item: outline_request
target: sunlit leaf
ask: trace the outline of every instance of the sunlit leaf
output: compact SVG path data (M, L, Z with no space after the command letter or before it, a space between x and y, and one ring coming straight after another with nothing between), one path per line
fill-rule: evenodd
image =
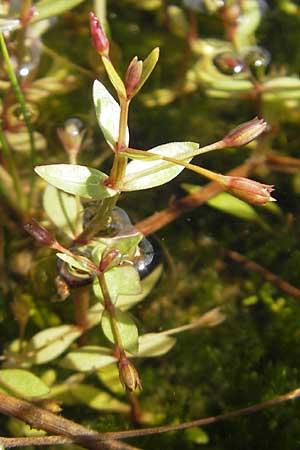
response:
M159 279L162 273L163 268L162 264L154 269L150 274L143 278L141 282L141 286L142 290L140 294L134 295L119 295L116 304L120 310L126 310L132 307L132 306L146 298L153 288Z
M116 71L113 65L109 59L103 56L102 60L106 70L108 76L111 82L119 96L125 98L127 97L125 86L122 80L119 75Z
M140 90L147 80L156 66L159 56L159 48L154 48L151 52L143 62L143 66L142 71L140 82L139 82L137 87L134 91L133 95L137 95L135 94Z
M50 184L68 193L86 198L98 200L116 195L116 191L106 187L104 181L108 178L107 175L96 169L80 165L62 164L54 164L50 165L38 166L34 169L36 173Z
M177 165L164 161L155 160L149 161L136 160L130 162L127 166L124 180L122 188L123 191L132 191L146 189L164 184L176 177L184 168L183 166ZM193 155L199 146L197 143L189 142L176 142L172 143L164 144L149 150L153 153L186 161L190 161Z
M111 350L107 348L103 347L93 346L86 346L70 352L61 360L59 365L64 368L76 370L81 372L85 372L94 371L112 363L113 362L117 361L115 357L112 354Z
M134 357L155 357L160 356L168 352L176 343L176 339L170 336L166 335L162 333L149 333L151 334L146 334L139 337L139 348L138 353Z
M95 80L93 87L93 97L95 108L96 116L100 127L108 145L113 149L118 139L119 132L120 106L109 92L99 80ZM129 132L127 127L126 132L126 146L129 142Z
M72 238L75 236L75 232L80 233L81 229L78 228L79 216L80 211L78 211L76 198L72 195L66 193L48 184L44 192L43 199L43 206L46 212L51 220L59 229L64 231L68 236Z
M119 401L109 394L98 389L92 386L85 384L75 384L70 386L70 391L73 396L82 403L88 406L93 409L100 411L108 411L122 413L129 413L129 406L125 403Z
M83 0L40 0L34 5L36 13L34 17L32 18L32 22L40 21L40 20L60 14L73 8L83 2Z
M82 271L89 273L91 273L91 269L84 261L80 261L73 257L64 253L56 253L56 256L63 261L64 261L71 266Z
M134 266L125 265L123 266L118 266L111 269L104 273L105 280L107 285L112 302L115 303L120 295L135 295L140 294L142 290L139 276L137 271ZM103 300L103 296L98 282L96 280L94 283L94 292L97 298L101 301Z
M115 309L115 316L119 332L122 342L124 349L132 353L136 353L138 349L138 330L136 325L130 314L122 311L118 309ZM107 311L104 311L101 321L102 330L109 341L116 344L114 334L112 329L109 315Z
M130 228L130 231L126 232L126 226L125 230L120 232L121 233L114 237L101 238L100 241L108 247L116 249L123 255L131 255L135 250L138 244L141 240L143 236L138 230L133 227Z
M70 325L63 325L55 327L49 328L42 331L33 336L24 350L28 355L32 364L41 364L53 360L65 351L82 333L76 326Z
M0 384L5 388L7 388L17 395L33 398L34 397L40 397L46 395L49 391L48 386L39 378L37 376L26 370L20 369L2 369L0 372Z
M120 382L119 374L119 370L118 369L117 364L111 364L101 368L98 372L97 370L97 375L102 384L108 388L108 389L114 393L119 394L124 394L124 389ZM134 394L136 394L140 391L136 391L136 393Z

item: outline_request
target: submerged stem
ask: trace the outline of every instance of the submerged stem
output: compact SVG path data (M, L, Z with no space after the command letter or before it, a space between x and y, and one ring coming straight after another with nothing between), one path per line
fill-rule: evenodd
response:
M32 168L35 166L36 152L35 144L34 140L33 131L30 115L26 106L26 102L18 81L12 64L10 59L4 37L2 32L0 30L0 46L6 66L8 75L13 89L20 106L21 110L28 133L30 142L30 161ZM30 189L28 199L28 206L30 206L34 185L35 175L34 177L34 172L32 169L30 180Z

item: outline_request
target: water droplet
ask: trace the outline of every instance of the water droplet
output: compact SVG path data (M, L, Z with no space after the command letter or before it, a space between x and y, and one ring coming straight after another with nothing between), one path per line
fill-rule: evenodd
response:
M39 39L35 38L27 38L25 44L26 49L25 50L25 54L17 69L17 73L20 78L24 80L38 67L40 61L41 53L41 47Z
M218 54L213 60L213 61L218 70L225 75L235 75L241 73L244 69L244 65L242 61L234 54L230 52L225 52Z
M265 48L254 46L247 49L246 50L244 58L245 62L247 65L253 76L258 77L262 76L265 72L270 62L271 56L269 52Z
M67 119L64 123L64 128L67 133L73 136L76 136L80 134L83 128L83 123L80 119L76 118L69 118L71 119Z

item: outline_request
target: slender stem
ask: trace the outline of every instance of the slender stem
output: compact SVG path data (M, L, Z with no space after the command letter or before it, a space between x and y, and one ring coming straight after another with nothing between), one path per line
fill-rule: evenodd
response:
M8 170L12 178L16 194L17 202L20 206L20 209L23 209L25 205L24 204L23 194L21 188L20 179L15 163L11 150L7 142L6 138L2 129L0 127L0 141L4 158L7 164L8 168Z
M244 408L219 415L195 420L188 422L184 422L177 425L171 425L156 427L132 430L125 431L116 433L112 432L104 433L104 436L110 437L114 439L121 439L146 436L154 434L159 434L173 431L177 431L197 426L202 426L207 425L232 418L250 414L260 411L264 409L278 405L287 401L293 400L300 397L300 389L295 389L295 390L266 401Z
M30 162L33 169L35 163L36 155L36 151L33 133L33 130L29 113L26 106L26 102L19 84L12 64L10 59L4 37L2 32L0 30L0 45L3 56L6 66L8 75L10 79L12 87L15 93L17 99L19 103L26 127L27 128L30 142ZM35 178L33 170L31 171L30 186L30 190L28 198L28 206L30 206L34 185Z
M142 154L147 157L147 154L150 160L155 159L165 161L174 164L182 166L207 178L218 183L222 183L223 175L218 174L202 167L187 162L183 160L180 160L173 158L161 155L151 152L146 152L130 148L128 151L128 155L131 152L137 154Z
M76 239L75 242L80 243L80 242L84 243L88 241L98 233L103 230L107 228L111 211L116 204L119 197L119 193L113 197L106 198L102 201L98 210L96 214L83 231Z
M72 297L74 308L75 324L81 328L84 331L89 328L88 314L89 308L90 294L90 290L89 286L82 286L84 287L77 288L72 291ZM78 341L80 346L85 345L86 335L81 335Z
M105 277L103 272L98 274L98 279L103 295L105 308L109 316L112 331L114 338L115 344L117 348L119 353L125 355L125 351L123 345L115 313L115 307L112 302L106 282Z
M122 183L126 169L127 163L127 157L120 153L127 147L126 142L126 132L128 120L128 116L130 101L126 99L120 98L120 112L119 131L118 140L116 144L114 160L110 175L111 185L116 188L120 187Z

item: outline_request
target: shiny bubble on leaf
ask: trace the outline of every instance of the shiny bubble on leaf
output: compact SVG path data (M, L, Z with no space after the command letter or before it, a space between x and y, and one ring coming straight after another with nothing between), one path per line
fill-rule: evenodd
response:
M219 71L220 72L225 75L235 75L239 74L244 71L245 67L244 68L244 64L234 53L228 52L224 52L215 56L213 60L214 63L216 67Z
M92 283L95 276L89 273L84 272L79 269L74 267L58 258L57 264L59 275L67 284L70 287L75 288L84 286L88 285ZM83 256L89 259L90 257L90 253L89 249L84 250L79 247L73 247L69 249L75 254Z
M73 136L78 136L82 130L84 126L82 121L80 119L76 118L69 118L71 119L67 119L64 123L64 128L67 133Z
M253 76L258 77L264 74L269 65L271 58L270 54L264 47L254 46L247 49L244 60L247 65Z
M40 62L41 54L41 45L39 39L35 38L36 39L25 39L25 52L21 62L17 70L17 74L20 79L23 80L30 76L33 71L37 68Z
M139 273L140 278L143 279L155 270L162 262L162 250L158 241L154 238L148 238L144 237L139 244L139 253L134 262L135 266Z

